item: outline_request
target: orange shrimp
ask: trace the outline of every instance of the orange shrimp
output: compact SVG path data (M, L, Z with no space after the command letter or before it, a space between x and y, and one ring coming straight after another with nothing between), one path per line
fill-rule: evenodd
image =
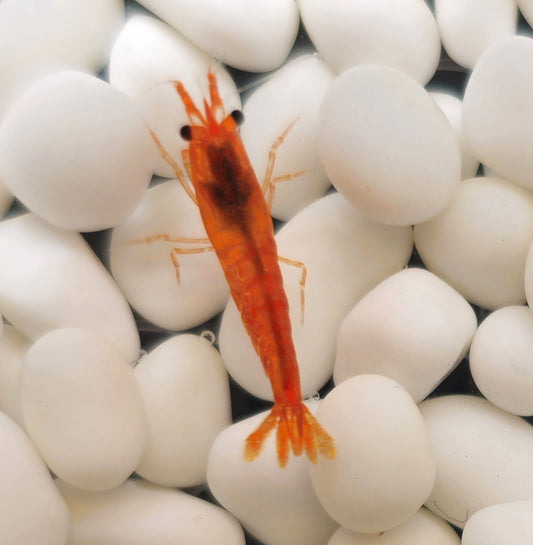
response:
M316 462L318 452L329 458L334 457L335 449L331 437L327 434L302 402L299 373L294 345L292 340L288 304L284 290L270 213L264 196L238 133L239 111L225 117L214 74L209 73L210 104L204 99L204 115L195 105L181 83L176 83L175 87L184 105L191 124L181 129L181 136L190 143L183 155L185 164L190 175L200 213L208 236L222 267L232 296L241 315L243 323L272 386L274 404L270 413L245 442L244 459L249 462L258 456L270 432L277 427L276 438L278 462L281 467L285 466L289 457L289 446L296 457L304 451L312 462Z

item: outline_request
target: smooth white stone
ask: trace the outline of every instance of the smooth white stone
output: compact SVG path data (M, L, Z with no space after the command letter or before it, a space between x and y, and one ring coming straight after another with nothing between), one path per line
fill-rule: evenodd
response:
M327 543L327 545L439 545L460 545L461 540L452 528L440 518L424 508L420 508L414 515L398 526L379 534L363 534L351 531L345 528L339 528Z
M352 206L340 194L336 193L322 198L305 208L283 227L276 236L279 255L303 263L308 271L304 289L305 303L303 315L301 309L300 268L280 263L289 305L293 337L299 365L302 391L304 398L319 390L331 376L334 364L337 332L345 316L357 301L377 283L406 265L412 250L412 227L392 227L373 222ZM234 303L230 300L222 319L219 337L219 345L224 364L234 379L244 388L255 396L273 400L271 387L244 327Z
M484 396L495 405L508 412L522 416L533 416L533 400L531 394L533 390L533 315L529 308L524 306L513 306L499 309L487 317L480 326L474 337L469 356L470 368L476 385Z
M517 3L521 13L526 20L530 26L533 26L533 0L518 0Z
M260 183L263 183L269 159L269 153L277 140L291 124L295 123L278 149L272 174L273 178L303 172L303 174L292 179L274 184L274 195L270 213L277 219L287 221L304 207L323 195L330 184L321 163L318 153L318 112L323 99L335 76L324 62L314 55L305 55L290 62L276 72L248 98L243 109L245 120L240 132L244 144Z
M426 221L440 212L452 199L460 178L460 151L456 136L450 124L441 110L423 87L399 70L380 66L362 66L348 70L336 79L325 98L320 112L319 133L319 150L326 171L333 185L351 202L374 220L387 224L410 225Z
M257 72L271 71L281 65L288 55L297 36L299 16L294 0L269 0L267 4L261 0L226 0L222 3L217 0L139 0L141 4L179 31L199 47L224 63L244 71Z
M221 268L214 251L187 254L174 252L175 247L182 250L211 247L208 242L180 242L179 237L206 240L207 236L197 206L177 181L173 180L158 185L149 190L131 216L113 230L110 248L110 262L112 274L120 288L132 306L149 321L168 330L185 330L201 324L221 311L228 300L228 288ZM161 239L150 242L142 242L158 235L168 236L170 240ZM179 281L173 260L177 261L179 268Z
M493 169L485 165L483 165L483 176L488 177L492 177L501 178L501 176Z
M145 15L137 15L128 20L114 44L109 63L109 80L112 85L138 101L147 122L167 151L181 167L181 152L189 144L179 136L179 128L190 123L180 98L171 82L178 80L182 82L194 101L201 104L203 99L209 96L207 85L207 74L210 70L216 75L220 94L228 112L242 107L234 82L222 65L162 21ZM163 157L158 156L154 170L158 175L174 177L175 173Z
M444 47L449 56L458 64L469 69L473 68L481 55L494 43L507 36L515 34L517 23L517 8L515 0L435 0L435 17Z
M135 368L135 377L140 388L148 423L148 445L135 471L149 481L166 486L183 487L198 485L205 482L209 450L217 434L231 424L231 408L228 378L218 352L207 339L187 334L170 338L143 357Z
M245 545L245 539L241 527L231 515L215 505L189 495L179 490L156 486L141 480L129 480L118 488L103 492L88 492L71 487L60 481L56 483L69 509L71 517L71 533L69 545L119 545L176 544L199 545L213 544L222 545Z
M0 162L5 183L23 204L52 224L68 230L92 231L111 227L127 216L137 205L150 182L157 151L136 102L106 83L93 76L79 72L57 72L41 80L25 92L7 113L0 128Z
M69 533L69 517L67 509L52 480L48 470L25 433L12 421L4 413L0 412L0 481L0 511L1 515L0 538L1 545L67 545Z
M532 241L528 251L527 256L525 268L524 279L525 290L527 302L530 308L533 308L533 241Z
M65 328L56 330L41 337L28 350L19 383L20 403L26 429L47 465L61 479L77 487L90 490L104 490L116 487L126 480L138 464L147 443L147 425L142 398L131 367L115 347L99 334L87 329Z
M35 339L52 330L63 327L87 327L100 332L117 347L130 363L138 358L140 347L139 336L130 308L109 274L79 234L60 230L47 224L32 214L27 214L16 218L0 222L0 312L19 330L28 337Z
M444 113L454 130L460 147L461 155L461 179L468 179L476 175L479 165L479 161L474 157L463 136L462 129L462 101L454 95L443 92L431 92L430 95Z
M387 530L400 524L416 513L431 492L435 478L435 460L432 445L424 421L411 397L401 386L391 379L377 375L360 375L349 379L333 389L324 399L317 411L317 419L334 439L336 451L335 458L328 460L320 457L315 465L310 466L311 479L318 497L327 512L344 527L357 532L374 533Z
M0 173L0 218L4 215L10 207L14 199L14 197L10 190L7 188Z
M367 64L377 64L396 68L408 74L423 86L430 80L437 68L440 56L440 39L436 23L430 10L423 0L404 0L400 2L393 0L329 0L326 4L321 0L297 0L303 23L310 37L320 54L331 67L339 73L353 66Z
M322 545L334 531L337 525L324 510L317 498L311 483L305 455L298 457L291 456L285 468L279 468L274 433L267 441L258 458L250 462L244 462L243 453L245 440L257 427L268 413L261 413L237 423L225 429L216 439L211 450L208 463L208 484L212 493L221 504L239 519L245 528L265 545ZM309 406L313 413L316 406L316 401Z
M0 8L0 57L1 61L0 78L0 116L25 88L44 76L60 70L73 69L98 73L107 62L112 41L119 30L124 16L124 2L120 0L71 0L67 2L45 1L20 2L19 0L2 0Z
M495 504L533 497L533 428L521 418L498 409L482 398L464 395L451 395L425 401L419 407L426 422L434 445L437 462L437 476L435 486L425 505L438 515L456 526L463 527L466 520L483 507Z
M466 523L462 537L462 545L528 545L533 542L533 526L531 522L533 518L533 500L525 500L489 506L477 512Z
M362 298L345 318L340 328L337 340L337 354L334 373L336 385L352 376L367 373L374 373L390 377L404 387L417 403L423 400L455 367L464 358L477 327L475 312L462 296L435 275L423 269L412 268L403 270L386 279Z
M533 234L533 196L522 188L502 179L481 177L462 181L452 202L441 214L427 222L415 226L415 245L426 267L452 286L470 302L491 310L501 307L525 302L524 273L527 253Z
M463 133L466 141L475 156L484 164L495 170L503 177L531 189L533 188L533 156L526 151L533 139L533 39L515 36L500 40L486 51L478 61L468 81L463 100Z
M5 325L3 334L0 338L0 411L2 411L20 426L24 427L20 406L18 386L19 384L19 379L26 353L31 343L31 341L11 326Z

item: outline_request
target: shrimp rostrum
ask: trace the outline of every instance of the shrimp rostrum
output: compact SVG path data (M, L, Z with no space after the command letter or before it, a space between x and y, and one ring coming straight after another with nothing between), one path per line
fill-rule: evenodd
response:
M316 462L318 452L331 459L335 452L332 439L318 423L302 401L298 366L291 331L288 302L283 286L272 222L262 188L257 179L238 133L238 125L242 118L240 111L225 115L215 76L208 73L210 100L204 100L203 112L195 105L181 83L176 83L175 87L185 107L190 123L181 129L181 136L190 143L183 153L184 163L189 173L194 190L194 195L208 236L221 265L231 293L244 325L272 387L274 404L269 414L245 442L244 459L250 461L258 456L267 437L275 428L278 461L280 466L285 466L291 452L298 457L304 450L311 462ZM155 141L163 153L161 146L154 134Z

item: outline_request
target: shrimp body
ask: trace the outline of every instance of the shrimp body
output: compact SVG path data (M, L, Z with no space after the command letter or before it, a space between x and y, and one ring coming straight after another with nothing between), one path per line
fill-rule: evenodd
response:
M314 418L302 402L299 374L295 349L292 341L288 302L284 289L271 217L262 189L256 177L238 133L237 123L231 115L217 122L217 116L223 116L223 110L214 75L209 73L209 82L211 103L204 102L205 116L198 110L180 83L175 85L191 121L185 135L189 141L189 146L184 155L185 164L189 166L190 174L201 216L208 236L220 262L232 295L246 330L259 357L273 390L274 404L271 412L255 432L247 438L244 455L246 460L252 460L258 455L267 436L273 428L277 428L277 449L279 465L284 466L288 461L289 445L296 456L305 451L313 463L318 451L328 457L334 457L334 447L331 439Z

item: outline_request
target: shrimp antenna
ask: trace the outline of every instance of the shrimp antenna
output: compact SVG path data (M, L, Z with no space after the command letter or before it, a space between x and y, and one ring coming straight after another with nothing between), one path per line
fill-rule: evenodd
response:
M175 88L179 95L185 107L189 120L192 125L206 125L206 121L204 117L200 111L196 106L188 93L181 82L175 82Z

